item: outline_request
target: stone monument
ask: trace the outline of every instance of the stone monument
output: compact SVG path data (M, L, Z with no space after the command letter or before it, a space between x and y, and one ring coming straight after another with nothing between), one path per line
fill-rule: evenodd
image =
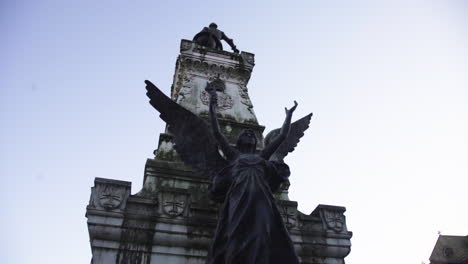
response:
M130 182L99 178L95 179L86 213L92 253L92 263L143 264L167 263L172 264L199 264L206 263L209 249L215 235L218 211L222 204L209 199L211 177L184 163L177 149L170 127L166 126L165 132L160 134L159 141L153 157L146 161L142 190L132 195ZM219 127L229 143L234 145L241 131L247 130L252 131L258 141L257 149L261 151L270 139L262 137L264 127L259 124L249 97L247 85L255 64L254 54L243 51L239 53L234 45L234 52L229 52L213 47L206 47L196 41L182 40L170 94L170 98L176 103L209 123L210 107L210 91L216 91ZM278 209L300 262L304 264L344 264L344 259L350 252L352 232L347 230L343 206L319 205L311 214L305 214L297 210L297 202L288 200L289 183L285 181L274 195Z

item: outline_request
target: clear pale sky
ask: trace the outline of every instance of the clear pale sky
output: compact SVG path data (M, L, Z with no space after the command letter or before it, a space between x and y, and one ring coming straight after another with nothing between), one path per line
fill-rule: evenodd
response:
M292 170L290 198L299 202L299 210L308 214L319 204L345 205L348 229L354 232L352 250L346 260L348 264L427 263L438 233L468 236L468 1L227 1L144 1L98 0L88 1L2 0L0 4L0 175L2 180L0 234L0 263L88 264L91 257L85 214L94 178L100 177L131 181L133 194L141 189L145 160L151 157L164 124L148 103L143 81L149 78L168 94L181 39L190 39L213 20L242 50L256 53L256 66L248 87L257 117L267 131L280 126L284 117L283 107L299 101L296 118L314 112L310 127L294 153L286 159Z

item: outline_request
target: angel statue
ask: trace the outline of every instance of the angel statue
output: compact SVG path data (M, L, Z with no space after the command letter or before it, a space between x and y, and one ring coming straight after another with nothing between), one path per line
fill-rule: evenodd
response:
M286 116L283 126L269 133L265 140L265 147L258 153L257 148L257 139L253 131L249 129L243 130L239 136L236 145L232 146L221 132L216 115L217 98L215 89L209 90L210 96L209 107L211 126L201 118L174 102L149 81L145 81L150 104L160 112L160 116L168 125L169 132L173 135L174 147L183 161L211 178L210 195L213 200L223 203L220 208L215 235L208 256L207 264L298 264L299 261L273 195L290 175L289 167L283 162L284 157L294 149L308 127L312 113L291 124L292 115L297 106L297 101L291 109L285 108Z

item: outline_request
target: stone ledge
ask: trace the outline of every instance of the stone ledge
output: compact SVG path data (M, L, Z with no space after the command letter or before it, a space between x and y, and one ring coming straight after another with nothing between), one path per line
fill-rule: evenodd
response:
M240 53L236 53L223 50L219 50L199 45L190 40L182 39L180 46L180 54L183 56L188 56L198 58L202 58L206 59L207 57L212 60L220 62L225 62L227 61L233 64L238 64L242 65L246 68L251 71L255 65L255 54L250 52L242 51Z
M126 187L131 187L132 183L127 181L118 180L105 178L96 177L94 182L96 186L97 183L107 184L118 185Z
M112 218L122 218L124 217L124 213L122 212L116 212L108 211L100 209L97 209L88 205L86 209L86 217L93 216L114 217Z

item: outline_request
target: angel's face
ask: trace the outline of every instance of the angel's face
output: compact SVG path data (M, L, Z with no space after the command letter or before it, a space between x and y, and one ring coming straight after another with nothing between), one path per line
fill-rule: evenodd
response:
M243 130L239 136L237 143L237 146L241 152L255 152L257 140L254 131L250 129L245 129L247 130Z

